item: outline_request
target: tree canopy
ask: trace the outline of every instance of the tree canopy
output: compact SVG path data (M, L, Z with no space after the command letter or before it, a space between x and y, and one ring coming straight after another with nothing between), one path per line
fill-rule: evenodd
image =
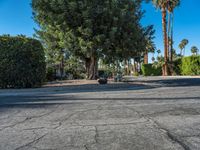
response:
M50 52L50 56L54 54L52 50L59 53L62 48L68 51L72 54L81 58L86 64L87 75L89 79L94 79L97 72L97 62L99 58L102 58L111 61L127 59L136 56L141 55L146 49L147 45L151 39L154 32L152 26L144 27L141 26L140 21L144 13L141 9L141 0L71 0L32 0L33 12L35 21L40 25L40 29L37 33L45 46Z

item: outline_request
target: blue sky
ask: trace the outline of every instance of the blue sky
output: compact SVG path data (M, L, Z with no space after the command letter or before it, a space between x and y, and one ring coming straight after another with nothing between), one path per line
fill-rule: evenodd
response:
M32 0L0 0L0 34L12 34L10 35L24 34L28 36L32 36L34 32L33 28L38 26L34 22L32 18L32 12L30 4ZM196 45L200 50L200 0L181 0L181 5L175 11L174 34L175 48L179 53L178 46L179 42L184 38L188 39L189 43L186 49L187 49L186 55L189 55L191 46ZM145 16L142 20L142 24L145 25L153 24L156 30L155 39L156 47L162 50L163 48L162 32L161 15L160 11L155 9L155 7L150 4L143 4L143 8L146 12Z

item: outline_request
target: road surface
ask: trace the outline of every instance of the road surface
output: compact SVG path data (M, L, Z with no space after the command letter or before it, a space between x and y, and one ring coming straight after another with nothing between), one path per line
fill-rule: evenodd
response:
M38 89L16 90L0 90L0 150L200 150L200 78L196 77L184 78L179 78L145 77L147 78L133 79L126 83L111 83L107 85L90 84L74 85L65 85L58 87L47 87Z

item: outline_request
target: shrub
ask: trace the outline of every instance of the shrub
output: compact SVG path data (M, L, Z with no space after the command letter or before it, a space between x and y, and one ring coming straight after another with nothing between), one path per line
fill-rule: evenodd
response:
M47 71L46 74L46 80L48 81L52 81L56 80L56 76L55 69L52 67L47 67L46 70Z
M160 67L155 67L151 64L143 64L142 67L142 74L145 76L158 76L162 75L162 68Z
M141 75L137 72L134 72L133 75L134 76L138 76Z
M0 36L0 88L28 88L41 86L41 85L45 78L45 59L43 47L39 41L31 38L27 38L24 36L20 36L12 37L8 35L3 35L5 36Z
M177 59L173 61L173 71L174 75L181 75L181 67L182 59L181 58L177 58Z
M108 69L102 69L98 70L98 77L101 78L111 78L112 76L112 71Z
M181 74L184 75L200 75L200 56L196 56L192 55L194 56L184 57L182 59L181 70Z

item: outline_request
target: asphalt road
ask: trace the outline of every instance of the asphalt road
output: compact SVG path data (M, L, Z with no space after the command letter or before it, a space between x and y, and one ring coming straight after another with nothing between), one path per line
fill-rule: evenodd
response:
M117 84L111 83L107 85L90 84L82 85L70 85L59 87L54 87L37 89L19 90L0 90L0 150L200 150L200 78L178 78L151 78L129 79L132 83L123 83Z

